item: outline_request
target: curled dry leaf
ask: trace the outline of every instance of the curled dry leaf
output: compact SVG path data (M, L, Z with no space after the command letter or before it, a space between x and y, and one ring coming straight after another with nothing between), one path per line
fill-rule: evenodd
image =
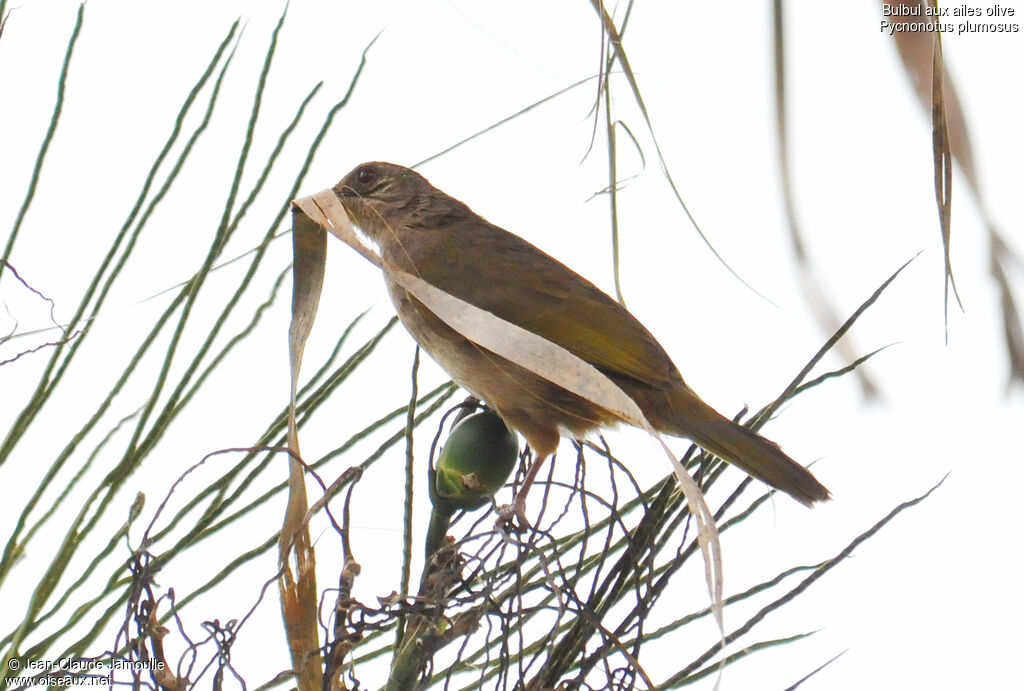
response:
M289 347L291 383L288 425L289 471L289 496L279 540L279 575L278 582L289 649L298 687L302 691L317 691L322 688L321 663L317 615L318 595L315 576L315 553L306 522L307 504L304 467L301 462L295 417L297 382L305 343L315 318L322 286L326 254L326 234L319 223L311 222L307 214L293 212L293 287L292 316L289 332Z

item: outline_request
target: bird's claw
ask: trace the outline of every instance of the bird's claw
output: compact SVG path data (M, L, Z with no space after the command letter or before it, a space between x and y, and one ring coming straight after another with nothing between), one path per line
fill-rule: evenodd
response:
M525 515L525 501L521 501L519 497L515 497L512 503L499 506L497 509L498 518L496 522L496 528L506 532L524 533L530 530L531 526Z

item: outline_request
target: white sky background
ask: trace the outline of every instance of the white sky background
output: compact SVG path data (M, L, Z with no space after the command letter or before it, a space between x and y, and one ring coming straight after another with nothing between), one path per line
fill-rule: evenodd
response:
M949 346L943 344L941 251L932 184L930 132L874 3L803 2L789 3L788 52L792 157L797 205L813 258L844 318L906 259L925 249L854 329L854 343L864 353L895 342L869 365L884 399L865 406L853 377L830 383L794 402L764 431L797 459L810 463L836 500L809 512L783 496L749 529L725 541L727 591L735 592L792 564L827 559L900 502L922 494L950 470L949 481L926 502L904 514L792 605L766 622L763 637L824 629L806 642L754 656L726 672L725 688L783 688L836 653L849 652L802 688L1009 688L1018 675L1022 613L1019 519L1021 391L1006 389L1008 366L978 210L958 172L953 193L953 262L966 313L950 308ZM769 2L723 13L712 3L637 3L624 41L668 163L686 201L719 252L774 305L747 290L712 257L671 197L624 81L616 84L616 114L640 137L648 169L622 191L622 281L629 307L661 341L693 388L724 414L771 401L822 343L799 291L782 214L774 130ZM64 114L11 261L28 281L55 301L58 321L68 320L95 266L129 209L182 101L236 16L247 22L217 113L182 179L151 222L139 252L96 324L89 371L76 371L59 398L0 471L4 489L29 486L85 416L167 299L132 305L186 279L204 253L221 211L267 42L281 10L281 3L197 2L162 5L97 0L89 4L69 81ZM243 190L247 191L278 133L316 81L326 82L274 175L274 194L286 190L311 134L347 87L365 44L383 29L349 108L341 113L317 156L301 194L328 187L362 160L387 160L410 165L598 69L600 29L588 2L489 4L433 2L341 3L294 1L282 33ZM596 88L588 84L421 168L431 182L612 290L607 200L590 196L605 185L606 160L602 141L584 160L593 127L587 113ZM281 296L266 323L156 451L162 462L137 475L120 497L122 517L136 490L147 491L146 522L172 480L209 450L250 444L287 397L287 296ZM994 220L1021 253L1021 140L1023 40L1019 34L944 36L945 54L968 118L978 168ZM0 42L1 224L12 225L47 125L76 3L23 1L11 16ZM355 313L373 308L352 343L370 336L393 313L377 274L351 251L332 240L325 291L306 362L319 362ZM395 589L401 536L401 486L373 495L354 538L365 601ZM332 403L339 428L303 437L303 453L318 458L366 421L345 419L372 404L373 391L407 393L411 339L397 329L385 343L395 365L360 374L368 399ZM0 418L6 431L48 355L38 354L1 370ZM41 561L28 562L0 593L0 630L18 620ZM240 643L234 661L252 683L287 667L282 641L264 640L278 660L261 659L252 641ZM47 326L47 312L4 274L1 296L23 330ZM224 255L229 258L254 246L281 200L270 194L254 208ZM287 262L291 241L283 237L271 252L259 297ZM194 610L223 621L241 615L252 598L247 591L235 608L222 602ZM260 537L281 520L278 504L251 522ZM128 391L115 405L126 415L144 400L145 391ZM442 372L425 360L421 391L445 380ZM705 585L694 571L687 608L701 605ZM276 626L277 603L270 601L252 625ZM620 173L640 169L621 136ZM22 503L0 506L5 536ZM189 575L169 569L159 583L182 587ZM392 482L405 459L399 446L388 461ZM668 674L653 657L644 664L656 679ZM649 483L666 469L637 469ZM426 455L430 433L424 427L417 452ZM338 556L319 552L324 574ZM0 310L0 332L11 330L10 316ZM1016 1L1014 19L1024 25L1024 5Z

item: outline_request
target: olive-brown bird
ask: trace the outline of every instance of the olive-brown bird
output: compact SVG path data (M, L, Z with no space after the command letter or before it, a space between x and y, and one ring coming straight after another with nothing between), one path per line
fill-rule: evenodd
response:
M399 286L387 269L390 264L476 306L563 347L602 372L631 397L657 431L690 439L705 449L807 505L830 498L828 490L772 442L719 414L690 389L667 354L646 328L623 307L584 278L524 240L488 222L410 169L389 163L373 162L358 166L333 188L352 220L380 249L388 291L403 324L417 341L460 386L482 399L525 438L537 457L521 492L522 496L543 460L555 452L562 431L580 438L594 429L619 422L616 416L593 403L466 339Z

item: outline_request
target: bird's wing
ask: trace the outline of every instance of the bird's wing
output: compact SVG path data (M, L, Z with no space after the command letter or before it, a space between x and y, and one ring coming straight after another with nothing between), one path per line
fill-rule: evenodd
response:
M607 374L625 377L657 388L681 378L670 358L645 327L622 306L575 272L519 237L481 220L473 223L461 222L445 229L417 231L392 257L433 285L563 347Z

